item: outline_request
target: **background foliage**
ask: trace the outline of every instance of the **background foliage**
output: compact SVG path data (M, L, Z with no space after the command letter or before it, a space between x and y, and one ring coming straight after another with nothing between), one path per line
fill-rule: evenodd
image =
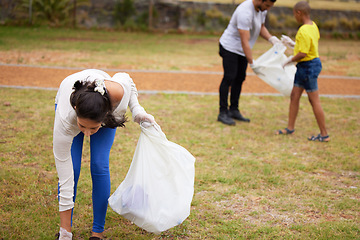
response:
M175 31L215 33L222 32L229 22L232 13L239 1L220 0L208 1L197 1L191 2L187 1L163 2L155 1L150 15L149 1L135 0L97 1L79 0L4 0L0 5L3 11L0 12L0 24L13 25L31 25L68 26L86 28L105 28L118 29L130 31L139 30ZM320 31L333 37L360 38L360 22L357 12L360 12L360 5L357 1L321 0L314 0L309 3L314 10L313 20L318 24ZM298 26L292 14L291 10L296 1L292 0L277 1L275 6L268 14L267 26L272 32L281 34L285 31L295 32ZM215 3L228 4L221 6ZM32 8L28 5L32 1ZM204 4L198 2L209 2Z

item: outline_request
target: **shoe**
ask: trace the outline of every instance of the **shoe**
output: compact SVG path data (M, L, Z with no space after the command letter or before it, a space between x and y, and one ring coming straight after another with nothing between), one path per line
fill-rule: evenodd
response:
M310 141L314 141L325 142L329 142L330 140L330 139L329 135L323 136L321 136L321 134L316 135L318 136L312 136L307 139Z
M234 120L233 119L229 117L227 113L221 113L218 115L218 119L216 119L224 124L229 125L231 125L232 126L236 124Z
M295 131L295 129L291 130L288 129L288 128L284 128L286 129L276 131L276 135L290 135L294 133Z
M228 112L228 116L232 118L237 120L246 122L250 122L250 119L243 117L239 110L231 110Z

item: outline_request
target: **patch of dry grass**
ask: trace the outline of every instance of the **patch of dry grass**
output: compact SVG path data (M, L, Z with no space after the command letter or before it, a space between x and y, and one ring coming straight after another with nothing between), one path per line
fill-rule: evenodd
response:
M222 72L221 59L218 54L218 44L219 36L209 35L150 34L144 33L133 33L98 31L80 31L42 28L38 29L4 27L0 27L2 45L0 45L0 63L11 64L41 65L71 67L114 69L168 70L176 70L183 71L190 70L213 71ZM357 66L359 62L360 51L358 47L358 41L352 40L342 40L321 38L319 46L319 51L323 66L323 73L337 75L360 76L359 68ZM253 53L255 58L267 51L271 47L268 42L260 38L254 46ZM64 35L68 36L69 41L64 41ZM97 39L97 45L89 39ZM291 55L292 51L288 50L286 54ZM48 44L51 37L51 45ZM96 38L104 36L100 39Z

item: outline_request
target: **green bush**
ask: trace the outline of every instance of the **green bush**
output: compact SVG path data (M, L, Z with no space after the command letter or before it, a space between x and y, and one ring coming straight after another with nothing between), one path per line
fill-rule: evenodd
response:
M334 30L337 26L338 24L337 19L334 18L326 21L322 24L322 28L325 30L330 30L330 31Z
M205 13L206 17L215 19L222 18L223 15L221 11L220 11L216 8L212 8L208 10Z
M30 9L29 0L16 0L17 4L14 11L15 18L8 21L11 24L19 25L28 24L37 26L42 25L46 25L58 27L59 26L69 26L71 22L72 26L76 26L76 21L77 16L73 16L73 13L76 13L76 8L80 6L89 6L90 4L88 0L77 0L75 5L73 0L32 0L31 12Z
M193 9L191 8L187 8L185 11L185 17L187 17L187 18L192 16L193 14Z
M296 20L293 16L287 15L286 14L284 21L284 25L285 27L294 28L298 27L298 24Z
M117 0L115 4L114 15L115 21L117 21L121 23L122 25L132 16L136 13L134 5L133 0Z
M204 13L200 11L196 11L197 15L196 13L196 23L201 26L205 26L207 18L206 17L205 13Z
M219 23L223 25L225 27L229 24L231 17L225 16L223 16L220 20L219 18Z
M205 13L205 25L207 25L208 30L212 31L216 29L217 28L225 28L228 24L230 20L230 17L224 16L223 13L216 8L214 8L207 10Z
M345 17L344 17L339 20L341 27L342 28L346 30L353 30L353 22L347 18Z
M278 18L275 14L269 13L268 12L267 18L267 22L270 26L274 28L278 28L279 27L279 23Z
M70 2L70 0L33 0L32 3L32 17L33 15L32 21L33 23L38 24L38 23L43 24L43 23L48 24L52 26L57 26L66 25L69 21L69 17L73 6ZM19 12L28 13L30 9L29 0L21 0L20 4L18 8Z
M358 18L354 17L352 20L353 25L353 29L359 31L360 29L360 20Z
M333 38L339 39L343 39L344 38L343 34L340 33L336 31L333 31L335 32L331 32L333 33L331 34Z

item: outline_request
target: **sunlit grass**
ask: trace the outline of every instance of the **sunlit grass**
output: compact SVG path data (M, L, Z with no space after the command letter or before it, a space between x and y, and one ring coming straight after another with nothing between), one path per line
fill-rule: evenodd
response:
M222 72L221 59L218 54L218 47L219 35L198 35L143 33L139 32L133 33L110 31L96 31L65 29L6 27L1 26L0 31L0 63L13 64L40 65L85 68L120 69L159 70L185 71L190 70L215 71ZM352 76L360 76L359 63L360 49L358 45L358 41L329 39L321 38L319 45L319 51L323 66L323 72ZM266 41L260 38L253 48L253 54L256 59L272 46ZM291 50L287 50L287 55L293 54Z
M185 147L196 157L196 169L195 190L190 217L182 224L158 236L145 232L109 209L105 228L107 237L114 239L257 239L357 239L360 233L359 199L360 167L359 143L360 139L359 118L360 104L359 99L321 98L331 139L329 143L308 142L305 137L319 132L309 103L305 97L301 99L301 108L298 116L295 135L289 136L275 136L274 131L286 126L289 100L284 97L260 96L242 96L242 112L252 120L249 124L239 123L234 127L225 126L216 121L218 96L198 96L179 94L164 94L148 95L140 94L139 100L148 112L154 115L168 139ZM52 239L58 229L57 178L52 150L52 133L55 91L32 90L0 88L0 184L0 215L0 239ZM130 165L140 131L137 123L129 122L125 129L118 129L110 159L112 193L123 180ZM84 154L77 201L74 214L74 239L88 239L92 223L91 184L89 169L89 144L86 138L84 146Z

